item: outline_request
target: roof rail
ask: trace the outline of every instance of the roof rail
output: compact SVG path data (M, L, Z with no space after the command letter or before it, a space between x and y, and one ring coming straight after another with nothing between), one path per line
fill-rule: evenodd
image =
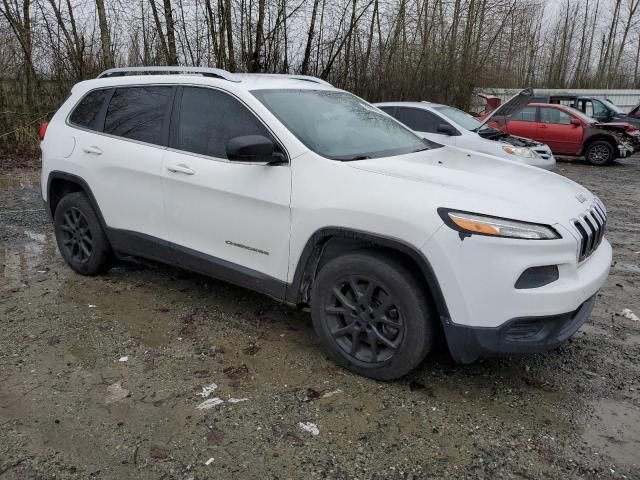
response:
M322 79L316 77L305 75L299 75L267 73L248 73L246 74L239 74L242 76L247 76L270 77L278 77L310 82L328 86L334 86L326 81Z
M237 76L227 71L222 69L202 67L170 66L146 66L142 67L134 67L114 68L104 71L97 76L97 78L104 78L124 76L131 74L157 73L176 74L195 74L210 77L214 77L233 82L238 82L242 81Z
M317 77L305 75L285 75L289 78L316 83L328 86L333 86L332 84L327 81Z

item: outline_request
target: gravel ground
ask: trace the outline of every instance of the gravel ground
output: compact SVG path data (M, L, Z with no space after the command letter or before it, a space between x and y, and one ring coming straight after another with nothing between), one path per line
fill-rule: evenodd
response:
M121 263L102 277L81 277L66 267L56 249L51 227L40 202L37 170L23 167L0 175L0 478L5 479L81 479L328 478L334 479L533 478L640 478L640 322L620 315L624 308L640 314L640 158L631 158L605 168L560 163L558 172L586 185L604 199L610 214L608 237L614 248L614 264L591 318L575 337L556 351L525 357L483 360L463 367L452 362L443 348L431 355L419 370L399 382L382 383L351 375L329 362L315 341L309 315L280 305L263 296L188 272L150 263ZM208 409L197 408L204 401L217 397L224 402ZM203 387L218 385L209 397Z

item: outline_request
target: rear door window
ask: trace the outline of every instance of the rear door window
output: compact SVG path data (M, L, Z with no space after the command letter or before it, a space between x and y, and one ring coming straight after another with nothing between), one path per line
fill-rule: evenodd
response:
M572 117L568 114L558 109L552 108L540 108L541 117L540 122L543 123L558 124L565 125L569 125Z
M438 133L438 124L446 122L430 112L416 108L398 107L395 116L398 120L410 128L415 131L429 133Z
M104 102L108 94L112 90L108 89L101 89L99 90L95 90L87 94L74 109L69 118L70 123L77 126L93 130L100 130L102 127L97 125L97 121Z
M511 120L516 121L536 122L536 107L525 107L525 108L511 116Z
M168 112L168 108L173 97L173 86L138 86L132 87L118 88L110 101L105 120L104 133L139 141L159 145L164 145L163 133Z
M197 87L184 87L182 95L177 135L174 147L180 150L213 157L227 159L226 147L229 140L235 137L250 135L259 135L272 138L270 134L253 113L237 100L230 95L214 89Z

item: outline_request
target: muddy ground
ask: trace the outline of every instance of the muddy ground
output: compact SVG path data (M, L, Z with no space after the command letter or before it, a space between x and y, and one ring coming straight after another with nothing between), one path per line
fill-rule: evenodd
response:
M603 199L610 211L608 237L614 248L614 265L590 320L570 342L553 352L520 358L482 360L466 367L452 363L445 350L433 353L419 370L404 380L384 384L352 375L330 364L316 342L308 313L287 308L263 296L200 276L152 263L121 263L104 276L89 279L73 273L63 262L55 246L51 226L40 202L37 169L3 170L0 181L0 479L215 479L324 478L338 479L507 478L640 478L640 322L619 315L626 307L640 316L640 158L632 158L602 169L581 164L559 164L559 172L589 187ZM209 410L196 408L206 399L202 388L215 383L218 389L208 397L225 401ZM313 422L319 431L317 435L300 428L299 422Z

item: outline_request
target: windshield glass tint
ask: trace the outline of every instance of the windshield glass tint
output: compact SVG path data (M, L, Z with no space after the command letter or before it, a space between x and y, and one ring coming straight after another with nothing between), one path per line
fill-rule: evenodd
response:
M310 149L325 157L340 160L351 160L399 155L429 148L427 143L408 129L384 113L355 96L346 92L319 90L260 90L252 92L292 133Z
M591 117L588 116L580 110L576 109L572 107L567 107L569 111L570 110L571 114L579 118L588 123L594 123L597 121Z
M445 106L435 107L433 108L462 127L468 130L474 130L478 128L481 124L478 120L469 114L453 107Z
M624 114L625 112L619 107L608 100L606 99L602 100L601 100L608 108L618 114Z

